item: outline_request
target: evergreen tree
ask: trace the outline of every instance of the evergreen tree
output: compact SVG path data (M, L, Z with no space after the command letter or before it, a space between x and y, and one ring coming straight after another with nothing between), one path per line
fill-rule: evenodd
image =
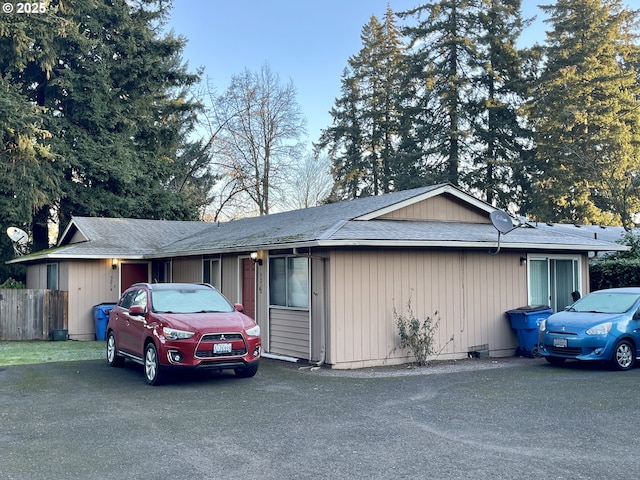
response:
M341 86L341 96L336 101L330 112L333 119L333 125L323 131L316 149L327 148L327 153L332 165L331 169L334 182L332 197L333 201L349 198L355 198L359 196L365 183L366 169L363 163L362 149L363 136L361 131L359 90L352 72L349 68L345 68L342 75Z
M638 189L638 176L640 172L640 85L638 81L638 46L634 30L639 12L625 9L620 0L558 0L556 4L542 7L549 16L550 30L547 37L546 62L529 109L529 117L535 129L537 149L532 178L532 188L526 198L525 209L532 217L547 221L583 223L621 224L630 228L631 214L640 210L640 193Z
M471 122L469 104L469 96L472 85L470 64L479 57L477 40L481 29L476 15L480 9L479 0L441 0L436 2L423 5L399 14L403 18L416 17L417 24L405 27L405 33L411 40L411 62L422 67L418 72L421 78L416 81L422 82L423 106L430 111L427 118L429 122L415 127L419 129L426 129L426 133L417 136L429 142L424 147L424 159L431 164L426 174L433 184L444 181L459 185L461 162L466 159L464 154L468 144Z
M31 15L3 14L0 18L0 172L2 180L0 187L0 223L3 227L14 226L30 231L34 212L44 208L60 196L62 190L57 172L60 158L50 147L51 134L44 122L45 111L36 101L37 95L33 72L38 71L38 79L47 80L51 76L56 57L53 41L56 35L64 35L69 24L58 15L58 8L51 4L45 12ZM4 259L13 257L13 249L3 233L0 242ZM0 282L8 276L9 269L3 265L0 269ZM46 244L46 228L44 234Z
M470 188L482 192L486 201L506 210L519 196L518 185L513 180L517 173L519 160L524 153L525 144L530 143L531 133L524 129L517 110L525 100L527 86L523 79L522 70L523 53L517 49L516 42L525 24L520 13L521 0L482 0L477 22L481 28L481 34L477 42L477 57L468 59L473 72L468 109L471 126L470 133L472 140L469 146L472 164L463 174L464 184Z
M361 36L363 46L357 55L350 57L342 78L342 97L338 99L331 111L333 126L323 130L317 149L326 148L332 162L335 182L334 193L339 198L348 198L385 193L394 190L394 179L397 168L400 121L399 97L403 48L393 12L388 6L383 24L374 15L362 29Z
M143 0L133 3L124 1L69 0L64 2L52 1L46 15L33 15L22 26L13 14L3 16L2 22L9 25L18 39L27 38L8 61L3 61L3 77L18 87L25 103L39 106L42 128L52 136L47 142L56 158L50 177L62 190L50 196L44 204L34 205L33 234L35 249L46 246L46 226L50 210L54 209L63 223L73 215L92 215L174 219L197 219L199 203L207 195L184 188L188 180L176 180L189 171L193 176L192 185L206 193L213 179L204 168L193 169L180 161L179 153L188 149L185 138L194 123L198 105L189 99L185 90L198 79L198 75L188 73L180 61L183 39L157 34L168 12L162 0ZM47 33L39 36L29 33L39 24ZM0 29L2 39L15 44L15 37L11 39Z

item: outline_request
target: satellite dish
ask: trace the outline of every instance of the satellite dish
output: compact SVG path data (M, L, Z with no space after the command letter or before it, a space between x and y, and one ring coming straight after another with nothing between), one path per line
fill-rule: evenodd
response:
M512 221L510 216L505 212L501 210L496 210L490 213L490 218L494 227L501 233L505 234L509 232L514 229Z
M505 212L501 210L495 210L490 213L490 218L493 225L498 231L498 244L496 252L488 252L492 255L497 255L500 251L501 246L500 245L501 234L506 234L519 227L521 225L519 224L514 227L511 217Z
M8 227L7 230L7 234L13 243L14 253L18 256L28 253L28 234L20 228L14 227Z
M26 245L28 241L28 234L24 231L16 227L8 227L7 230L7 234L11 240L19 245Z

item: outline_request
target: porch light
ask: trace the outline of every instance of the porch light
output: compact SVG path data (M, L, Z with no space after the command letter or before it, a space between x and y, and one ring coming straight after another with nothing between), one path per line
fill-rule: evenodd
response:
M250 254L250 258L256 263L259 265L263 265L263 261L260 254L262 252L255 251Z
M116 269L118 265L118 261L117 258L112 258L112 265L111 263L112 269Z

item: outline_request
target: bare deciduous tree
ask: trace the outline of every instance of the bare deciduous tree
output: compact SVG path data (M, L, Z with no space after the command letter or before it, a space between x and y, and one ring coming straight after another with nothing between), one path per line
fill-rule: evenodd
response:
M318 157L308 152L301 162L292 167L288 176L287 187L282 193L282 197L279 202L283 210L289 210L313 207L322 204L327 198L330 195L333 183L333 179L331 175L331 164L328 156L322 156Z
M277 191L283 187L288 169L298 160L302 151L301 137L305 134L306 121L297 104L296 91L291 81L283 87L278 77L266 64L257 74L246 70L242 74L234 76L224 95L216 96L210 112L211 150L213 161L233 186L229 191L241 192L255 204L260 215L268 214L272 201L272 190Z

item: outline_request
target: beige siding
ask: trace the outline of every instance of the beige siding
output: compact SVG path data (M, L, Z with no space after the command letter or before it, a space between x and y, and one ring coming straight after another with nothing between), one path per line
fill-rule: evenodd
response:
M286 355L304 359L309 359L309 312L305 311L286 309L270 308L270 328L269 326L270 347L269 352L281 355Z
M517 339L509 326L506 311L527 303L526 267L521 265L518 254L504 253L493 257L484 252L470 253L448 251L432 252L399 249L391 250L334 250L331 255L330 285L332 329L329 333L329 346L327 362L338 368L354 368L377 364L404 363L409 353L401 351L393 314L394 307L399 313L406 313L409 299L416 318L423 319L438 312L440 323L436 338L439 346L446 346L439 358L465 358L473 347L487 344L492 356L511 355L517 345Z
M269 341L269 337L268 298L268 275L267 277L268 256L263 261L262 265L256 265L256 291L255 320L261 329L261 337L263 349L268 350Z
M589 264L589 260L587 256L583 256L581 260L581 264L580 268L582 273L581 283L581 287L580 291L582 295L587 294L590 290L590 281Z
M440 195L394 211L378 218L385 219L422 220L467 222L478 223L490 223L489 215L485 212L474 208L468 204L463 204L455 197L448 195Z
M326 334L325 329L329 321L328 312L328 294L325 277L327 261L324 257L328 254L323 251L317 251L313 253L317 256L311 259L311 311L310 315L311 329L311 355L310 360L314 362L324 362L326 346Z
M221 291L231 302L236 303L241 302L240 293L240 269L238 256L234 255L224 256L221 259L221 280L222 284Z
M199 283L203 281L203 260L201 256L194 256L190 257L184 257L174 258L172 261L172 282Z
M46 289L46 264L40 264L28 265L26 278L27 278L26 288L31 289Z
M66 262L60 262L59 271L65 272L65 279L60 279L61 285L68 284L69 318L69 338L76 340L95 340L95 328L93 316L93 306L102 303L116 303L119 297L119 269L112 269L110 258L101 260L93 260Z

